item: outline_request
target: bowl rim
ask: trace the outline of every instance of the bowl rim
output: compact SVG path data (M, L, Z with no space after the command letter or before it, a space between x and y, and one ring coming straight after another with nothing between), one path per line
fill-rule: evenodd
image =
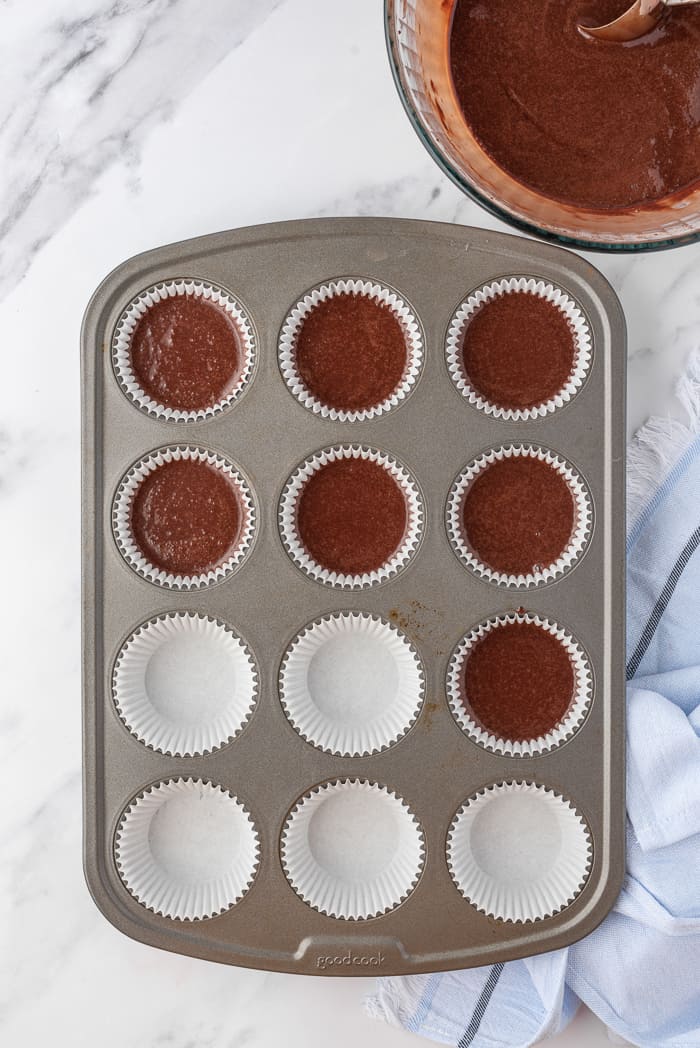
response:
M392 75L400 100L412 126L422 144L444 174L468 196L492 215L523 232L570 248L620 254L661 251L690 245L700 241L700 230L676 237L671 237L661 240L642 240L635 242L614 243L565 235L542 227L517 216L504 205L498 205L486 197L448 161L425 127L409 98L404 86L393 25L393 15L397 0L384 0L384 25L386 46Z

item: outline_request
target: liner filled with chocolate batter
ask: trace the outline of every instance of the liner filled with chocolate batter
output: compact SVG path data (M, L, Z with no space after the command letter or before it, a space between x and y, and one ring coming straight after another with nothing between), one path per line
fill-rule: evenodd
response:
M297 468L286 485L280 503L280 518L282 538L291 557L300 568L319 581L344 588L356 589L386 581L405 568L415 554L422 535L424 514L423 500L412 477L395 459L372 448L350 445L342 445L322 450Z
M116 326L112 341L112 360L116 375L125 394L142 410L164 420L191 422L211 417L230 406L245 390L255 367L256 342L253 327L244 307L225 289L207 282L178 280L164 282L140 292L125 309Z
M460 641L451 658L448 676L448 692L453 713L459 724L477 744L507 755L532 756L552 750L572 736L580 727L588 711L592 697L592 681L589 660L579 644L559 624L529 613L520 612L479 623Z
M253 499L247 482L229 461L206 450L187 446L174 446L157 450L130 467L120 483L114 502L112 517L116 542L127 563L142 576L157 585L174 589L191 589L221 581L237 568L248 553L255 534L255 512Z
M544 447L524 444L492 448L478 456L455 479L448 499L446 521L448 536L455 552L468 568L487 580L511 586L527 588L544 584L570 571L585 551L592 531L592 505L586 485L570 464Z
M458 390L475 406L489 415L507 420L522 421L542 417L564 406L579 390L585 381L591 362L591 336L586 318L573 300L560 288L532 278L513 276L476 289L456 308L447 336L447 361L451 376Z
M552 246L466 227L400 220L324 219L238 230L151 251L125 263L106 279L88 307L83 333L85 866L90 889L107 919L137 940L176 952L237 965L307 974L411 974L488 964L565 947L594 928L614 903L624 870L624 320L608 282L586 261ZM178 408L155 409L125 386L114 348L127 353L142 386ZM492 892L492 870L513 870L518 889L502 897ZM315 290L335 285L335 293L300 307ZM288 381L291 361L303 382Z
M291 391L304 406L323 417L335 421L361 421L382 415L401 404L411 391L420 373L424 352L424 336L413 310L393 289L360 279L344 279L327 282L307 292L288 314L280 334L279 349L280 369Z

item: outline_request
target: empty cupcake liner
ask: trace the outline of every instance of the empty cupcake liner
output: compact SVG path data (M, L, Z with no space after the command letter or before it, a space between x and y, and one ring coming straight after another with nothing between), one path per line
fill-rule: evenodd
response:
M520 588L528 588L547 583L569 571L577 563L586 547L592 530L593 512L591 500L586 485L574 467L551 451L543 447L519 444L503 446L486 451L473 460L454 481L449 493L446 514L446 522L449 540L458 557L473 572L484 579L502 585ZM566 481L575 503L575 519L573 532L567 547L557 561L538 572L518 575L497 572L481 561L468 544L463 533L461 511L464 494L469 486L482 471L494 463L508 458L525 456L531 457L552 466Z
M320 785L301 798L289 815L282 831L281 858L284 870L292 887L310 907L332 917L349 920L365 920L385 913L399 905L415 888L423 868L425 851L423 832L417 820L403 800L384 786L357 779L341 779Z
M280 368L284 379L292 393L303 406L324 418L334 421L362 421L385 414L404 400L416 382L422 368L424 353L424 339L422 329L412 308L394 289L368 280L348 278L328 282L311 289L292 309L287 316L280 333L278 351ZM369 408L354 411L332 408L321 401L307 389L296 367L296 339L305 319L319 303L341 294L355 294L374 299L390 308L402 327L406 341L407 365L401 382L391 395L380 403Z
M252 322L243 305L228 291L220 286L200 280L180 279L159 283L144 290L129 303L117 322L112 341L112 360L115 374L123 391L134 404L152 417L173 422L192 422L206 420L220 413L238 399L249 383L255 365L256 343ZM204 298L222 307L235 322L239 333L243 358L239 376L233 388L215 404L205 408L187 411L166 406L152 399L142 388L132 368L131 355L131 340L138 322L155 303L178 295L192 295Z
M129 566L138 574L155 585L175 590L191 590L214 584L224 579L240 566L252 546L256 524L254 503L249 485L234 465L218 453L202 448L183 445L173 445L154 451L133 465L121 480L114 499L112 514L112 527L119 550ZM225 562L208 572L197 575L174 575L151 563L137 545L132 534L130 519L132 501L141 482L152 472L165 463L181 459L206 462L220 470L235 483L239 496L243 519L237 547Z
M537 921L556 914L573 901L585 885L592 865L592 838L586 822L570 802L547 787L532 782L510 781L485 788L467 801L454 816L447 838L447 859L451 875L459 891L478 910L496 919L518 923Z
M246 807L224 787L200 779L174 778L152 785L131 801L120 818L115 839L115 859L119 874L128 891L144 907L166 917L183 921L193 921L213 917L228 910L244 896L252 884L259 864L260 854L257 830Z
M391 578L404 568L416 552L422 535L423 521L423 502L415 481L406 469L387 453L368 447L353 444L328 447L316 453L300 465L289 478L282 493L279 508L279 526L284 547L296 565L315 580L338 588L357 589L379 584ZM360 458L382 465L399 484L405 495L407 507L407 528L402 544L388 561L377 570L362 574L350 575L328 570L314 560L304 547L297 532L296 523L297 503L305 482L325 464L344 458Z
M573 637L554 621L532 613L515 613L494 617L478 624L464 637L452 654L447 673L447 693L450 706L457 723L474 742L486 749L512 757L531 757L553 750L573 736L583 723L590 707L592 695L592 679L589 661L583 650ZM556 638L566 650L572 663L574 674L574 693L570 707L562 721L553 729L535 739L525 740L511 740L500 737L485 729L471 717L464 703L462 682L466 660L474 647L488 634L503 625L517 623L535 624Z
M205 615L183 612L158 616L140 625L122 646L115 662L112 681L113 698L118 714L129 731L147 747L163 754L180 757L200 756L215 751L228 743L240 732L252 713L258 695L258 673L252 654L245 643L227 624Z
M368 614L346 612L320 618L308 625L293 641L283 659L280 674L280 700L289 721L302 738L318 748L340 756L361 756L379 752L402 738L418 717L424 696L424 674L418 654L403 633L379 617Z
M446 357L449 373L457 389L471 404L491 417L513 421L526 421L544 417L563 406L578 392L586 378L590 368L592 353L592 336L590 326L580 307L564 290L544 281L522 276L514 276L483 285L462 302L453 315L449 327L446 342ZM503 408L491 402L472 387L464 369L462 354L462 338L469 320L484 304L502 295L514 292L524 292L547 300L559 309L567 319L573 331L575 347L573 368L568 380L559 392L548 400L531 408Z

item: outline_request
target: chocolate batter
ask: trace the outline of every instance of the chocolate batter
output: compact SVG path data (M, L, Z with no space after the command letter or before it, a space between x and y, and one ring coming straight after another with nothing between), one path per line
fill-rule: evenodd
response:
M337 410L360 411L379 405L391 395L402 381L407 365L407 348L402 326L389 306L363 295L343 293L321 302L307 315L298 334L296 344L296 367L307 390L326 406Z
M462 351L464 371L473 389L490 402L502 408L525 409L540 405L555 396L570 378L575 358L574 331L562 311L545 299L523 292L508 292L488 301L470 318L464 332Z
M174 460L158 467L146 476L138 488L132 502L131 528L134 541L151 564L170 573L191 576L206 573L226 561L237 546L243 522L243 512L235 485L221 470L205 462L193 460Z
M700 7L670 13L656 30L634 43L616 44L583 36L576 24L601 25L622 14L629 0L456 0L450 37L450 68L459 103L479 143L498 165L528 187L557 200L590 209L625 209L689 189L700 177Z
M574 695L574 669L567 651L557 639L535 623L502 623L480 640L469 653L464 668L463 701L467 711L482 728L505 740L518 741L533 740L555 728L567 714Z
M131 362L135 377L146 394L158 403L170 408L185 411L201 410L212 406L227 396L239 378L243 357L240 332L234 319L219 305L196 295L184 294L170 297L153 304L137 323L131 338Z
M327 463L311 476L302 489L297 508L297 527L300 540L314 560L327 570L352 575L359 575L377 570L391 558L403 541L407 524L407 509L405 497L398 483L386 469L377 463L362 459L340 459Z
M575 507L573 497L565 480L552 466L531 457L522 456L498 460L484 469L466 490L462 508L462 517L465 539L478 558L494 571L506 574L531 574L551 566L563 553L570 541L574 527Z

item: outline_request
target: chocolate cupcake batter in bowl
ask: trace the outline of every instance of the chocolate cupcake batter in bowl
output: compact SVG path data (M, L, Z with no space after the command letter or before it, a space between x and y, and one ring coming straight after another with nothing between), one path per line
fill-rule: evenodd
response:
M386 0L389 51L401 97L418 133L443 169L457 184L495 214L526 230L569 243L604 249L650 249L694 241L700 232L700 5L669 11L655 30L637 41L619 44L587 37L578 24L600 25L618 16L628 6L624 0L456 0L438 5L426 0Z

